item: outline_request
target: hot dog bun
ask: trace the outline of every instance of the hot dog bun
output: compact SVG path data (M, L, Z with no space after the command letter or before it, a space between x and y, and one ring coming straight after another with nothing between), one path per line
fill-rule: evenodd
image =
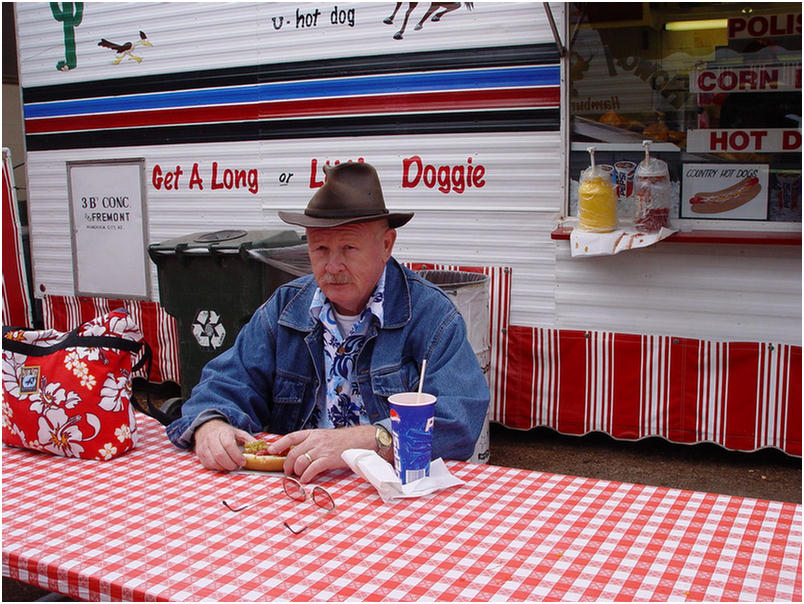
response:
M700 193L689 199L691 212L705 214L720 213L735 209L747 203L753 199L760 193L762 187L757 177L748 177L733 185L719 191Z
M264 471L282 471L284 462L286 458L285 456L272 455L267 453L267 443L259 440L244 444L244 456L246 460L244 467L246 469Z
M262 471L282 471L286 457L273 455L256 455L247 453L243 453L246 460L244 467L246 469Z

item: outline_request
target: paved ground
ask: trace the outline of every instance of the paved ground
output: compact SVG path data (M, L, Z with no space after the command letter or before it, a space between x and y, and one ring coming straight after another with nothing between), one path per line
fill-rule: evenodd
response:
M603 434L595 433L581 437L563 436L549 429L539 428L528 431L509 430L493 423L491 427L490 463L494 464L562 474L606 479L614 481L652 485L798 503L802 503L802 460L771 449L751 453L731 452L713 444L687 445L671 444L657 437L634 442L617 441ZM4 578L2 602L33 601L46 595L45 591Z
M539 428L528 431L514 431L492 423L491 430L490 463L560 474L599 478L615 481L652 485L798 503L802 503L802 460L771 448L749 453L730 451L710 443L691 445L672 444L656 436L634 442L616 440L599 432L580 437L561 435L550 429Z

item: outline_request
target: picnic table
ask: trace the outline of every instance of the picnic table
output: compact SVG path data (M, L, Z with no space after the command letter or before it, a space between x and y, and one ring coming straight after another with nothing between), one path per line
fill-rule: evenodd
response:
M466 484L430 496L384 503L371 485L348 470L331 471L315 480L333 496L337 507L332 514L284 495L281 474L206 471L191 452L177 450L167 441L163 427L149 417L138 415L139 446L121 457L103 462L63 458L3 446L2 575L82 600L345 601L506 601L583 600L802 601L801 505L459 462L447 462L449 470ZM223 498L232 504L258 502L244 511L232 512L222 505ZM295 536L282 522L309 523L310 527Z

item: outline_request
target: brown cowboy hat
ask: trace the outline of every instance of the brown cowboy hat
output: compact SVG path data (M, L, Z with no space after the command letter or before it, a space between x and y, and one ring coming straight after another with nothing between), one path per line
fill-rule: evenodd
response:
M412 218L413 212L391 213L386 208L377 171L370 164L363 162L346 162L334 166L324 165L326 181L312 197L303 213L282 211L278 212L280 218L286 223L306 227L330 228L351 223L387 219L391 228L401 227Z

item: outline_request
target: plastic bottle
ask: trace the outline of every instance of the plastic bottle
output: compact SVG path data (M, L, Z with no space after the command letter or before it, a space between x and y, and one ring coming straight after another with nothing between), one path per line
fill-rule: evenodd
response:
M668 167L665 161L650 157L649 150L651 141L645 140L641 143L645 149L645 157L637 166L634 179L634 189L636 198L635 213L635 227L639 230L648 233L657 232L663 227L667 227L671 203L671 187Z
M595 164L594 155L595 147L590 147L586 150L590 153L591 165L581 173L580 178L578 216L579 216L579 229L592 232L611 232L617 228L617 201L616 186L612 180L611 175Z

